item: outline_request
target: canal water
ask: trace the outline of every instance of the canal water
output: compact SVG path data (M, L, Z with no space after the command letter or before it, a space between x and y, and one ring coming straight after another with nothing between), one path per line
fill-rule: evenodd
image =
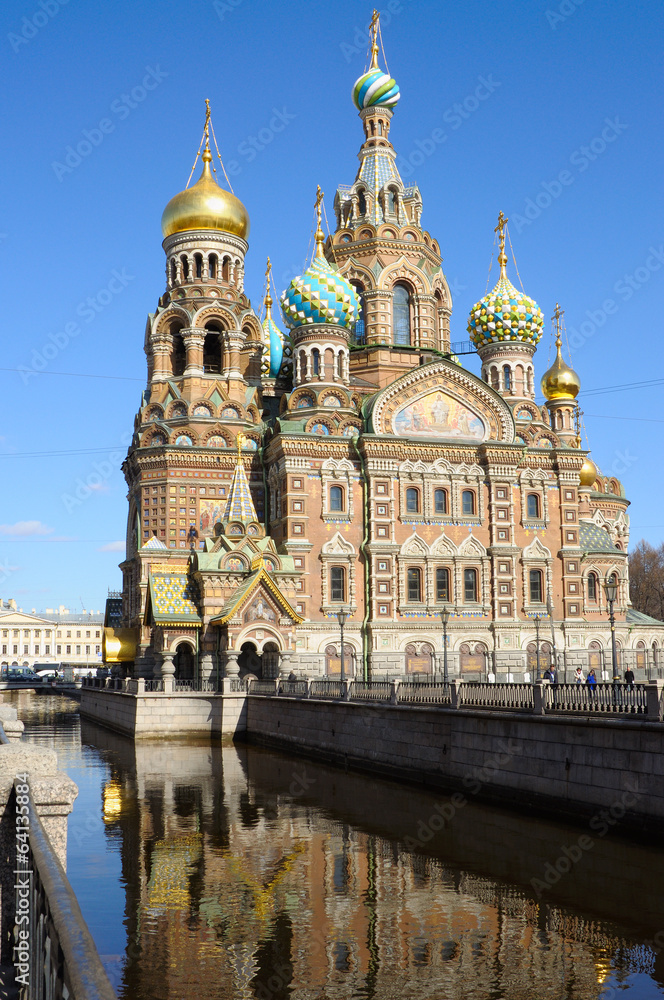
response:
M402 1000L652 1000L664 996L664 950L664 853L605 833L601 819L591 829L526 818L472 801L456 806L446 797L250 747L129 740L79 718L77 703L57 696L16 694L13 699L26 726L25 740L56 749L61 768L78 784L79 794L69 821L68 875L117 995L128 1000Z

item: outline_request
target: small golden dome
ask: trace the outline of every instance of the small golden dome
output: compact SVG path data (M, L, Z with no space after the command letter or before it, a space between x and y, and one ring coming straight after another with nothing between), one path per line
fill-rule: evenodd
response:
M587 455L586 457L580 471L580 485L583 487L591 487L596 481L598 474L598 469L590 458Z
M557 355L553 365L542 377L541 386L544 397L548 400L569 399L575 399L580 390L580 380L575 371L563 362L561 351L561 345L559 337L556 342Z
M212 174L210 167L212 157L208 147L202 153L203 167L201 175L195 184L174 196L167 205L163 213L161 223L164 237L190 230L220 230L247 239L250 227L248 214L245 207L235 195L219 187Z

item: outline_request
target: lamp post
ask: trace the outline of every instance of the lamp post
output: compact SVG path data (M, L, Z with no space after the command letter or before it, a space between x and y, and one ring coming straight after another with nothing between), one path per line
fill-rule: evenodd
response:
M535 681L537 682L541 679L540 666L540 631L541 615L537 614L534 617L536 632L536 676Z
M448 666L447 643L447 627L450 616L450 612L448 607L444 606L440 612L443 631L443 661L444 683L448 684Z
M342 609L335 613L339 623L341 643L340 652L340 678L342 682L345 680L344 645L344 635L343 637L344 626L348 617L348 612Z
M614 681L619 675L617 661L615 629L614 604L617 598L618 586L617 581L612 577L610 580L604 583L604 589L606 598L609 608L609 617L611 633L612 658L612 662Z

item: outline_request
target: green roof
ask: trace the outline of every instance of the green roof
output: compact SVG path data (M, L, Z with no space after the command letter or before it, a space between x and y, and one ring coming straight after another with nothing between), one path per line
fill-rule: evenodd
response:
M629 608L626 613L626 623L634 625L664 625L664 622L663 622L648 615L633 608Z

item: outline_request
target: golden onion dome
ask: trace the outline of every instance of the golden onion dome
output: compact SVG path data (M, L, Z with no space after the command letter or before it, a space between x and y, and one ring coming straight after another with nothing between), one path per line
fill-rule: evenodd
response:
M542 377L541 386L544 397L548 400L569 399L575 399L580 390L580 380L576 372L564 362L562 357L560 336L556 339L557 355L553 365Z
M220 230L247 239L250 227L249 217L245 207L235 195L219 187L212 174L210 167L212 156L207 146L202 155L203 167L201 175L195 184L174 196L167 205L162 216L162 231L165 238L176 233L192 230Z
M580 485L583 487L591 487L595 482L599 473L597 468L588 455L586 457L580 471Z

